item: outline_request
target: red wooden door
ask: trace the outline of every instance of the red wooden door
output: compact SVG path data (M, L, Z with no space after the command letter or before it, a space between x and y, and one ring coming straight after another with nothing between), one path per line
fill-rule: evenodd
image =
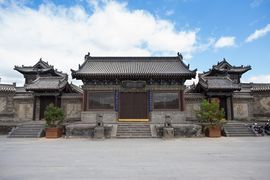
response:
M120 113L119 118L122 119L146 119L148 118L147 107L147 93L145 92L124 92L120 93Z

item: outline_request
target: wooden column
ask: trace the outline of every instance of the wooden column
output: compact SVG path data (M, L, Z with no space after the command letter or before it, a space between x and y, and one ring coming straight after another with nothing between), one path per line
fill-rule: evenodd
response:
M230 97L231 107L231 117L233 121L234 119L234 115L233 102L233 96Z
M185 110L185 105L184 94L184 90L180 90L180 110L183 111Z
M88 102L87 97L87 92L88 91L84 90L83 97L83 111L87 111L87 100Z
M33 115L32 120L35 121L36 111L36 96L34 95L33 109Z
M58 107L59 107L58 104L58 96L55 95L55 106Z

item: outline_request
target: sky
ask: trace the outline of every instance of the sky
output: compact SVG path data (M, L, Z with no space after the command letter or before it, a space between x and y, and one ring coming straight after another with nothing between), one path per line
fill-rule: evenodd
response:
M19 85L23 85L24 80L22 75L13 69L15 65L23 65L28 66L33 65L41 58L59 70L68 73L71 81L78 85L83 84L71 78L70 69L78 70L78 65L84 63L84 55L90 52L92 56L176 56L178 52L182 53L186 64L190 64L191 69L197 68L199 74L208 70L224 58L233 65L251 65L252 69L243 75L241 82L270 83L270 0L133 0L127 1L121 0L117 1L99 0L19 0L0 0L0 73L1 83L11 83L15 82ZM193 82L188 80L187 85Z

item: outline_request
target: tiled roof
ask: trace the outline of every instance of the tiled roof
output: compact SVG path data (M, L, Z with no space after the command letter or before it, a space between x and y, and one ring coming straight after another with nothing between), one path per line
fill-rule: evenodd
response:
M270 86L269 82L267 85L267 83L263 84L265 83L260 84L258 83L259 84L255 83L250 84L252 85L251 91L270 91Z
M180 58L178 56L174 57L89 57L84 63L77 71L72 70L72 77L79 79L83 77L110 76L116 77L136 76L169 76L179 77L183 76L194 77L196 73L196 70L192 71L188 69L190 68L184 64Z
M28 67L23 66L19 67L20 66L15 66L15 67L14 69L22 73L30 73L34 72L43 73L48 72L52 70L54 69L51 67L42 69L38 69L33 67L27 66Z
M41 90L59 90L64 88L65 87L67 83L67 79L62 77L39 77L30 84L26 86L26 90L36 91Z
M199 82L204 88L213 90L217 89L228 90L239 90L241 89L240 85L231 80L228 76L222 77L215 76L217 77L211 76L207 76L209 77L201 77L199 78Z
M0 92L16 92L16 89L14 84L0 84Z
M80 87L79 87L71 83L72 84L69 84L72 90L78 93L81 93L82 95L83 91Z
M51 72L53 74L57 76L67 76L67 74L61 72L56 70L53 66L49 65L48 62L46 62L41 59L33 66L15 66L14 69L23 74L30 74L28 73L34 74L32 73L37 74L39 74Z
M223 59L220 63L219 61L217 65L213 65L213 68L214 70L223 71L231 73L237 73L242 74L250 70L251 70L251 66L233 66L226 61L226 59Z

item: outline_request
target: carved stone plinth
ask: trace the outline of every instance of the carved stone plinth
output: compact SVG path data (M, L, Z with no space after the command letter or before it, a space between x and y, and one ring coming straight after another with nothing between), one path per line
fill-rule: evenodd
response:
M104 134L104 127L95 127L94 134L94 138L101 139L103 139L105 137Z
M174 138L174 128L170 127L164 127L163 130L163 138L167 139Z

